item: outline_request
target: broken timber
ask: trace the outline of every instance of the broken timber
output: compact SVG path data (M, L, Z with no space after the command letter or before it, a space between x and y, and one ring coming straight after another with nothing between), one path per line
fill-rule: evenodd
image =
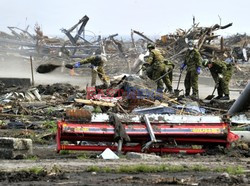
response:
M137 34L145 39L150 42L155 43L155 42L150 39L142 33L134 30L131 31Z
M101 101L88 100L82 99L75 99L75 102L80 103L82 103L88 105L94 105L103 106L113 107L117 106L113 103Z

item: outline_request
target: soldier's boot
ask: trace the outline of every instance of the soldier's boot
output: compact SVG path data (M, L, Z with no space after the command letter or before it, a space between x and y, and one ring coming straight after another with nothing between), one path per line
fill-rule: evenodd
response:
M226 94L226 95L220 98L220 100L230 100L230 98L228 94Z
M108 82L104 82L103 84L105 89L107 89L110 85L110 83Z
M170 94L174 94L173 90L172 89L168 89L168 93Z
M163 93L164 92L164 88L163 81L162 80L158 80L157 85L157 92L159 93Z
M213 99L220 99L224 96L221 95L218 95L218 96Z
M199 98L198 94L194 93L191 95L191 98L195 100L199 99Z
M186 90L185 95L185 97L190 97L190 92Z
M157 88L157 92L159 93L163 93L164 92L164 88Z
M168 90L168 93L173 94L174 94L173 90L172 89L172 88Z
M173 94L173 90L171 85L169 85L168 87L167 85L168 93Z
M105 88L108 88L110 86L110 82L109 78L103 78L100 80L102 80Z

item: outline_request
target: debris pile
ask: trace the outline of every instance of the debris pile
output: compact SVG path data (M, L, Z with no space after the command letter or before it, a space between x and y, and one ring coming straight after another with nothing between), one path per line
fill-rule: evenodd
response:
M131 39L123 38L117 33L112 33L105 37L93 34L89 37L86 27L90 17L85 15L71 27L60 29L67 39L48 37L37 23L34 28L34 34L28 31L29 27L22 29L15 27L8 27L12 34L0 32L0 60L5 63L3 71L7 70L7 65L11 64L17 69L21 71L21 78L15 76L0 78L0 159L25 159L16 161L1 160L0 182L6 183L29 184L37 183L42 184L54 183L79 185L80 183L105 185L110 183L129 184L180 184L189 185L212 184L245 184L250 183L247 175L230 175L243 173L241 166L247 169L248 160L240 157L250 157L249 145L250 141L250 92L249 36L238 34L224 38L217 34L217 31L231 27L232 23L224 25L216 24L209 27L203 27L193 19L193 25L188 29L177 29L175 33L163 35L160 39L155 41L142 32L132 29L130 35ZM241 91L240 96L236 99L226 100L215 99L214 93L217 87L213 88L213 93L206 98L202 99L208 90L196 97L185 95L183 89L182 73L180 66L188 49L188 44L190 40L194 41L204 61L209 60L218 55L221 60L234 59L235 68L230 85L230 91ZM171 62L171 84L178 82L176 89L163 90L159 91L157 81L161 80L169 71L158 79L152 80L142 67L149 53L148 44L156 47L156 51L163 54L165 62ZM199 87L211 88L212 86L208 81L211 77L206 68L202 68L203 72L199 76ZM83 59L94 55L103 61L103 69L97 69L101 66L80 64ZM23 77L24 69L31 74L31 78ZM87 82L92 73L91 86ZM20 63L22 68L17 68L16 62ZM93 83L95 74L99 79ZM167 153L177 154L165 157ZM44 83L37 83L38 78ZM105 82L103 72L107 75ZM76 64L83 65L76 68Z
M113 34L103 38L99 36L91 40L85 39L84 30L89 19L86 15L70 28L60 30L67 36L67 40L55 38L50 38L44 34L40 26L36 25L34 30L35 34L28 33L28 27L24 30L14 27L9 27L12 34L0 33L0 53L2 60L6 60L11 55L19 58L30 59L32 65L32 57L40 64L36 71L41 74L51 72L59 67L63 70L65 63L69 66L74 62L80 59L97 54L100 54L108 60L104 68L112 80L106 84L89 87L83 90L70 84L60 84L62 83L29 86L29 80L27 86L9 85L11 82L0 81L0 117L3 122L0 128L7 129L13 128L38 129L51 129L49 136L54 136L57 131L60 140L60 132L64 131L69 132L63 138L76 143L86 138L88 149L96 149L96 143L114 142L109 133L93 139L93 134L83 133L90 130L98 131L103 134L108 131L115 131L115 145L109 146L112 151L117 146L118 152L122 152L122 146L131 140L139 143L138 147L130 147L126 146L125 151L131 151L158 152L174 152L201 153L205 152L205 148L191 149L185 149L186 142L191 143L198 142L205 147L204 140L217 144L214 135L220 136L220 145L228 146L230 142L224 139L235 141L237 137L229 131L231 119L225 116L235 100L226 101L193 99L181 95L170 92L156 92L157 83L144 75L138 75L138 67L143 61L141 55L147 52L146 45L153 42L163 55L177 64L181 63L187 50L187 40L194 40L203 58L211 59L215 54L221 56L224 60L226 54L234 55L239 62L242 57L246 60L240 65L247 66L247 50L242 50L242 56L237 54L241 52L232 47L242 45L242 36L224 38L216 35L216 31L230 27L232 23L223 26L216 24L209 27L202 27L194 21L192 26L189 30L179 29L175 33L162 36L160 40L154 41L141 32L131 29L131 41L126 41L118 38L119 34ZM172 138L164 138L160 135L155 133L163 131L172 132L172 130L180 131L184 130L184 135L198 135L193 138L188 136L182 138L173 135ZM231 84L241 87L245 86L249 80L241 80L249 76L247 68L241 71L239 77ZM130 132L137 129L148 136L137 137L126 135L126 130ZM174 150L165 148L165 141L175 146ZM69 150L78 150L82 147L68 145ZM50 125L41 125L41 121L51 121L55 122ZM246 36L242 48L248 48ZM243 111L249 112L249 106L245 105ZM185 145L177 148L177 142ZM178 64L174 72L179 73ZM72 135L79 134L73 141ZM78 69L76 73L81 73L83 69ZM91 128L92 124L101 127ZM60 121L56 130L56 121ZM201 135L211 133L209 137ZM136 40L135 34L141 38ZM240 124L234 121L235 126ZM40 126L34 127L38 122ZM178 83L179 88L181 74ZM77 125L73 128L72 123ZM206 119L212 123L207 123ZM189 121L193 121L192 126Z
M174 59L178 59L178 61L182 61L184 55L186 50L187 50L187 44L188 40L193 40L197 43L197 48L200 52L202 56L208 58L212 58L214 54L215 53L219 54L223 54L226 51L230 51L230 48L229 48L225 46L223 37L222 36L219 45L215 42L218 41L219 35L214 34L216 31L221 29L225 29L233 25L232 24L232 23L222 26L216 24L210 27L200 27L198 23L193 22L193 24L191 28L186 31L186 30L181 29L177 29L176 33L162 36L161 40L157 40L158 44L166 48L166 56L169 58Z

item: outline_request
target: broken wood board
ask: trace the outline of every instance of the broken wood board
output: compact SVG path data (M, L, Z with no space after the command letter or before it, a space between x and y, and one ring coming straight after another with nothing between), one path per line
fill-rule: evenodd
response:
M82 99L73 99L76 101L74 102L81 103L88 105L94 105L103 106L113 107L117 106L113 103L101 101L88 100Z

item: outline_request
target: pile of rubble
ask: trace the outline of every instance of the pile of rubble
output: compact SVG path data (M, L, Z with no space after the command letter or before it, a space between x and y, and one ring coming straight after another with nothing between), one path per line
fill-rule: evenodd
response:
M182 29L178 29L175 34L171 34L162 36L161 40L158 41L159 45L166 47L166 56L167 56L172 59L176 59L180 60L183 56L184 55L186 50L187 50L186 44L188 40L192 40L196 41L197 45L197 48L200 52L202 56L208 58L212 58L214 54L215 53L219 54L223 54L226 51L230 51L230 49L224 45L224 41L222 36L221 38L219 47L215 41L219 39L219 35L216 35L215 32L220 29L225 29L233 25L230 23L224 26L221 26L217 24L213 25L210 27L200 27L199 24L194 21L192 27L186 31Z
M108 62L106 69L108 74L117 75L121 73L129 73L136 70L134 67L136 62L141 54L146 54L146 43L155 43L157 47L161 50L165 57L171 60L175 63L181 63L187 49L187 44L188 40L194 40L203 58L211 58L214 54L223 56L224 54L228 52L232 54L238 62L244 62L248 61L248 35L239 35L239 34L225 38L222 37L215 32L232 26L232 23L222 26L218 24L207 27L199 26L200 24L196 23L194 18L192 27L186 30L182 29L177 29L175 33L161 36L161 39L154 41L141 32L135 30L131 30L131 38L128 42L122 39L118 39L119 35L117 34L112 34L107 37L97 36L87 39L84 30L90 18L85 14L75 25L68 29L60 29L67 36L66 40L59 38L50 38L44 34L40 26L39 25L35 25L33 34L28 31L29 25L26 29L22 29L15 27L8 27L12 33L10 34L1 31L0 38L0 55L3 61L8 56L15 56L25 58L32 56L41 63L55 63L60 66L63 63L69 63L78 58L84 58L92 55L101 50L103 54L107 56Z
M111 112L128 114L131 113L143 114L147 113L158 114L180 114L201 115L211 113L219 115L221 114L225 114L234 102L234 100L223 102L200 100L193 101L193 100L172 94L156 92L156 83L146 77L142 78L135 75L125 75L127 74L115 77L108 88L101 85L94 87L89 87L85 90L80 90L79 87L75 87L69 84L65 84L39 85L37 87L22 89L19 87L3 88L0 99L1 117L6 116L20 117L27 116L34 118L55 119L55 116L58 120L67 109L79 108L80 110L85 105L92 105L87 107L90 111L97 110L101 113Z
M215 54L223 56L227 52L236 51L235 56L238 60L243 57L247 62L247 50L241 50L247 47L246 43L237 52L233 47L243 44L241 39L225 38L215 34L216 31L230 27L232 23L223 26L216 24L210 27L201 27L194 21L192 27L186 31L182 29L178 29L175 34L169 34L161 37L161 40L154 41L141 32L133 30L131 32L131 41L125 41L116 39L119 34L113 34L107 37L103 38L99 36L92 41L86 40L84 36L85 27L89 19L88 16L84 16L78 23L74 25L69 29L62 29L62 32L67 36L68 40L64 40L56 38L50 38L44 35L41 29L37 24L35 27L35 35L28 33L28 27L24 30L14 27L9 27L13 35L1 32L0 37L0 54L3 60L9 55L24 58L32 56L40 63L56 63L58 67L63 65L62 63L72 62L74 58L83 58L94 54L100 50L105 54L108 59L105 69L108 75L113 76L109 87L101 85L94 87L86 87L86 91L68 84L62 84L58 83L54 84L31 86L28 82L26 86L9 86L3 79L0 83L0 115L1 123L0 128L5 129L21 128L24 129L40 129L45 126L33 127L38 123L42 121L55 121L73 118L75 122L90 122L93 117L105 118L109 115L115 114L129 116L135 116L156 115L160 121L165 118L159 115L174 116L197 116L201 121L203 117L209 114L215 115L215 119L219 116L228 121L223 115L227 115L235 100L226 101L191 99L178 94L160 93L156 92L156 83L146 77L137 75L138 67L140 64L140 54L146 54L146 43L155 43L157 47L161 50L165 57L170 59L177 64L181 63L187 48L187 40L195 40L197 43L197 47L204 58L212 58ZM233 81L236 85L238 82L240 87L245 87L249 80L242 80L244 76L249 78L248 70L242 71L238 77L242 82ZM249 113L249 105L244 105L244 112ZM135 40L134 34L138 35L141 39ZM80 27L75 35L73 34L77 27ZM180 121L188 120L181 117ZM177 67L174 72L180 72ZM151 136L151 141L157 140ZM234 120L235 125L240 124ZM117 122L115 115L113 119ZM237 55L242 51L242 55ZM248 117L245 121L249 122ZM147 118L144 119L147 124ZM194 121L198 121L196 117Z

